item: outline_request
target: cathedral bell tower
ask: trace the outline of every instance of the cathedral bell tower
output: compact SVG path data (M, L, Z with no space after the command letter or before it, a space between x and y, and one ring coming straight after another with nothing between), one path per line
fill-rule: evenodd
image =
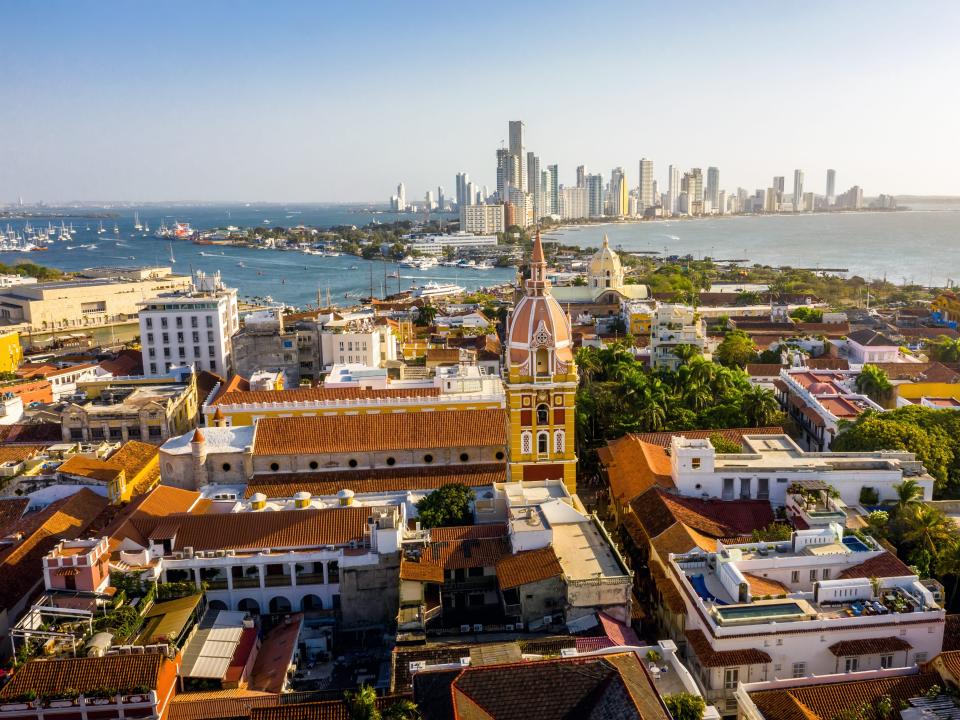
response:
M515 481L563 480L571 494L576 492L576 456L574 451L575 401L578 378L573 352L570 321L557 300L551 295L539 229L535 239L531 261L531 277L526 283L525 293L516 304L508 322L504 378L509 419L508 460L508 480Z

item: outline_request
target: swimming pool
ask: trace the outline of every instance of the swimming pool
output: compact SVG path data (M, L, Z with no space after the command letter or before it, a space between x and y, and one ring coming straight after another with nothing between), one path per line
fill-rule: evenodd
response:
M861 539L852 535L850 535L843 537L843 544L849 548L854 552L867 552L872 549L864 543Z
M742 605L719 607L714 609L721 623L731 623L749 621L779 621L803 618L806 614L803 608L795 601L786 602Z

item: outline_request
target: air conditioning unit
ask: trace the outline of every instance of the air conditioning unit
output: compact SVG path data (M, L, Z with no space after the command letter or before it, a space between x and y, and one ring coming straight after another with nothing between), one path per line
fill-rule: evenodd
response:
M505 630L506 632L510 632L514 631L515 627L514 624L506 624L505 626Z
M232 557L236 555L236 551L233 549L228 549L230 550L226 550L226 556Z
M216 553L216 557L225 557L226 553L224 550L217 550Z
M194 548L191 546L187 546L189 547L185 547L183 551L183 555L188 558L192 558L194 555Z
M561 648L561 657L572 657L578 654L576 648Z
M479 633L483 632L483 625L481 624L474 624L473 626L473 630L475 633Z
M174 551L173 554L173 558L176 559L183 559L184 557L184 553L179 551Z
M464 624L460 626L460 632L463 633L469 633L471 628L472 627L468 624Z

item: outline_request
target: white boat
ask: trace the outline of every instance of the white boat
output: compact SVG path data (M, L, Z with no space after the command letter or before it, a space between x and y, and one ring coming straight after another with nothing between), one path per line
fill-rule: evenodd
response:
M105 232L102 221L101 222L100 220L99 225L97 232L98 234L102 234Z
M495 269L495 266L493 262L489 260L484 260L476 265L474 269L479 270L488 270Z
M417 259L409 255L407 255L399 261L399 265L406 267L414 268L418 266L418 262Z
M427 257L422 259L417 263L417 267L421 270L426 270L438 266L438 260L433 257Z
M135 211L134 224L134 229L139 232L143 229L143 227L140 221L139 215L138 211Z
M144 233L148 233L150 232L150 228L148 222L144 222L143 227L143 231Z
M415 290L414 297L421 298L431 298L462 294L466 291L462 286L451 284L440 284L433 282L427 282L422 287Z

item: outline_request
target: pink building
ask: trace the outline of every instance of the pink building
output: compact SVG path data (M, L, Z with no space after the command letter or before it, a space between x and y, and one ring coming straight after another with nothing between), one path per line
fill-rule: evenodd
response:
M79 540L63 540L44 557L44 577L46 590L55 590L91 592L103 592L109 584L109 540L105 537L97 539Z

